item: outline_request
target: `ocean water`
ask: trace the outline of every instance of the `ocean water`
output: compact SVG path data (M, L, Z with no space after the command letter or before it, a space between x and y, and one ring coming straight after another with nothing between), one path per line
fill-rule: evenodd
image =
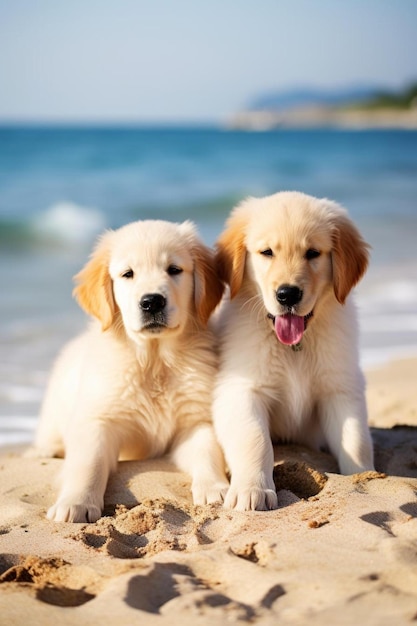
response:
M384 131L288 130L260 133L231 132L212 128L0 128L0 444L30 441L51 365L62 344L85 326L86 319L71 297L72 277L85 263L96 235L106 228L114 228L136 219L159 218L177 221L193 219L206 243L213 244L231 208L248 195L262 196L281 190L298 190L318 196L325 196L344 204L373 248L371 267L356 291L361 325L361 357L364 367L374 367L392 358L417 354L417 131Z

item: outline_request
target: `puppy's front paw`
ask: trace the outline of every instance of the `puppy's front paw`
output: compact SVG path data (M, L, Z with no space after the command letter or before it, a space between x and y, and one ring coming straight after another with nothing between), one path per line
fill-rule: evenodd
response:
M229 483L225 481L217 481L215 482L193 482L192 489L193 503L196 505L204 505L224 501L227 491L229 488Z
M278 501L275 489L262 488L254 486L253 487L239 488L231 486L226 496L224 503L224 508L234 509L240 511L256 510L261 511L277 509L278 505Z
M97 521L101 516L101 508L93 503L75 503L71 500L67 499L60 499L47 511L47 518L53 521L60 522L65 522L92 523Z

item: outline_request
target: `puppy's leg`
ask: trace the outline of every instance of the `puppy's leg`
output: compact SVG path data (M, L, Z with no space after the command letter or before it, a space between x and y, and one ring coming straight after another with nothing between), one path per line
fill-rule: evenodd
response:
M367 415L366 404L364 396L352 398L344 394L334 394L323 401L320 407L320 421L326 441L333 455L337 458L341 473L346 475L374 469L373 458L373 445L367 422Z
M50 384L44 400L40 417L37 426L35 440L33 446L26 451L25 456L38 458L47 457L64 457L64 444L62 436L62 432L64 429L64 424L68 421L68 417L71 394L61 389L57 385ZM61 401L63 398L67 398L66 402Z
M34 445L26 450L24 455L27 457L38 458L43 458L64 457L64 443L56 425L49 421L42 415L38 426Z
M96 423L90 424L74 429L66 440L66 453L61 478L61 487L57 501L48 511L47 517L54 521L77 522L94 522L100 518L104 504L104 494L110 472L116 468L119 450L119 444L116 436L106 429L105 424Z
M225 500L225 507L240 510L266 510L275 509L278 505L276 491L273 479L274 454L269 429L269 421L267 408L261 397L251 390L245 388L240 384L234 384L230 381L225 381L217 387L213 414L216 433L225 453L226 460L231 473L231 484Z
M210 503L223 501L225 495L229 486L225 473L224 460L220 447L216 440L212 426L208 424L201 424L189 432L180 434L176 439L172 448L171 457L178 467L192 476L192 491L194 504L204 505Z
M64 457L64 446L63 435L74 414L74 404L77 400L81 373L80 350L82 337L78 337L65 346L61 354L54 365L43 401L35 438L34 447L27 452L27 456L42 457Z

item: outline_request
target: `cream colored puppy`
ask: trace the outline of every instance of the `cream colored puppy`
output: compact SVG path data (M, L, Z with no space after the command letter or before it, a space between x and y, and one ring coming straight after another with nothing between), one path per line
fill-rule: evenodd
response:
M225 302L220 314L221 362L215 393L213 418L217 435L224 451L231 474L231 483L224 506L241 510L277 508L277 497L273 477L273 443L283 441L297 442L318 449L327 446L337 459L342 473L347 474L373 469L373 455L364 394L364 379L358 363L358 328L354 304L349 293L365 272L368 262L368 247L344 210L333 202L294 192L286 192L259 199L250 198L234 210L218 243L218 261L223 278L230 286L230 300Z
M215 270L213 255L200 241L191 222L176 224L160 221L142 221L103 234L86 267L76 276L75 294L83 310L97 318L85 333L68 344L55 365L45 399L36 439L37 454L49 456L65 456L61 487L57 501L48 511L48 517L55 521L94 522L101 516L105 491L110 472L115 471L118 459L144 459L169 453L178 467L191 475L194 503L201 504L220 500L228 485L224 472L223 456L214 436L211 420L212 391L217 364L212 333L207 327L208 318L221 298L223 286Z

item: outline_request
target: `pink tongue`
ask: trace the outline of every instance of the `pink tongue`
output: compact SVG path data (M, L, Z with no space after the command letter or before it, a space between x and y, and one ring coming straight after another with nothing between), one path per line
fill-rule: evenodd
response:
M286 345L292 345L297 344L301 341L304 331L305 326L304 317L291 314L286 314L275 317L275 332L280 342Z

